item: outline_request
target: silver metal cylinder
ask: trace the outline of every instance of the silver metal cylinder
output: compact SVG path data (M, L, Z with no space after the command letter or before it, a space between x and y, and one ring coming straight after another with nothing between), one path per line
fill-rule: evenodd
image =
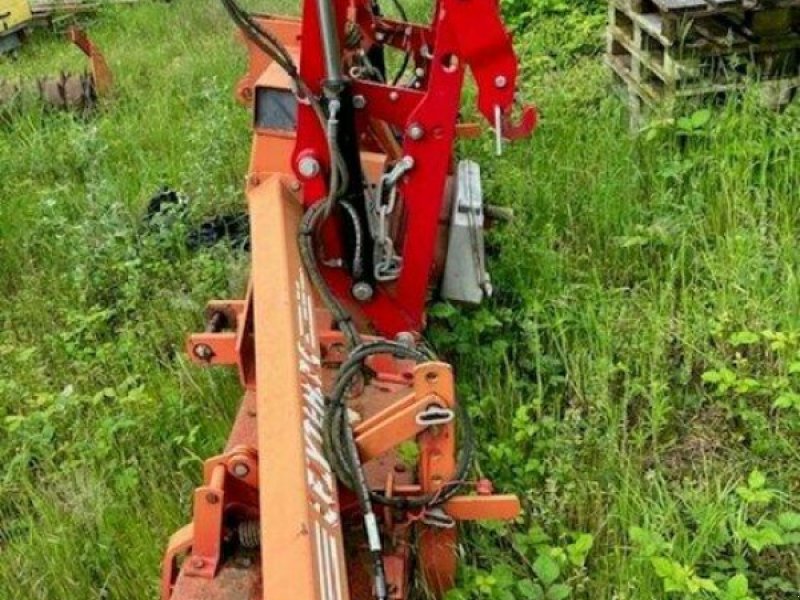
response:
M317 6L320 25L321 39L323 48L326 71L327 82L330 84L340 84L344 82L344 77L342 69L340 47L336 29L336 17L333 5L332 0L317 0Z

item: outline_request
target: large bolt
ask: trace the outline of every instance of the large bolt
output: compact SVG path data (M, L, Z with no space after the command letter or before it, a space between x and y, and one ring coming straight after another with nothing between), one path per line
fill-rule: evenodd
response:
M362 109L366 107L367 102L366 98L362 95L357 95L353 97L353 105L355 109Z
M505 88L508 83L508 81L506 77L502 75L500 75L495 78L495 86L500 89Z
M393 91L389 93L389 97L390 101L395 102L399 99L399 94L397 91Z
M408 132L409 137L413 140L417 141L423 138L425 132L423 127L419 123L414 123L409 127Z
M320 172L320 164L318 160L310 156L306 156L299 159L298 164L298 172L303 178L310 179L316 177Z
M357 282L352 288L352 294L355 299L361 302L365 302L370 300L373 296L374 292L373 286L368 283L364 282Z

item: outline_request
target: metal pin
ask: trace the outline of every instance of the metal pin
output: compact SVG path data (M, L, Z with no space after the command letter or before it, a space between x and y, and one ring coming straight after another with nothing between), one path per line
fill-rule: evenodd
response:
M499 105L495 105L495 133L496 155L501 156L503 152L502 125L502 111Z

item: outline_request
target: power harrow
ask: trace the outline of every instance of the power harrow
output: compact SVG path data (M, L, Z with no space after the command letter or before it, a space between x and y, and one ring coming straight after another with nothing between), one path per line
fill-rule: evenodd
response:
M301 19L247 13L233 0L221 0L247 45L250 67L235 91L239 101L252 111L254 131L246 191L250 222L251 276L245 299L210 302L206 330L188 337L187 352L199 365L236 367L245 392L224 452L205 461L203 485L195 490L192 522L172 536L162 565L162 600L403 600L423 591L439 598L455 584L459 521L516 518L521 507L515 495L495 495L490 480L470 480L474 442L467 411L456 399L452 366L438 360L422 339L426 304L433 290L454 301L479 302L492 291L483 254L483 205L478 164L453 156L458 136L475 135L476 126L459 122L460 100L467 70L477 83L477 110L491 123L497 145L532 134L537 112L518 101L518 61L495 0L436 0L430 25L385 17L376 0L303 0Z

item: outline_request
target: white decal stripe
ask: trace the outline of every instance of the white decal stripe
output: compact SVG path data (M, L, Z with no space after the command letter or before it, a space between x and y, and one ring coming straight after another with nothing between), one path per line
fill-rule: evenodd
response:
M326 585L327 597L333 600L334 598L334 593L332 581L332 572L333 566L331 563L331 538L330 534L323 530L323 534L325 539L324 548L324 554L326 569L324 578Z
M332 569L334 578L335 594L335 600L341 600L342 596L342 587L340 567L338 552L337 541L335 537L331 535L331 549Z
M324 544L322 535L323 533L319 522L315 522L316 543L317 561L317 574L319 583L320 597L324 600L332 600L327 593L327 587L325 582L326 576L326 569L323 556L323 546Z

